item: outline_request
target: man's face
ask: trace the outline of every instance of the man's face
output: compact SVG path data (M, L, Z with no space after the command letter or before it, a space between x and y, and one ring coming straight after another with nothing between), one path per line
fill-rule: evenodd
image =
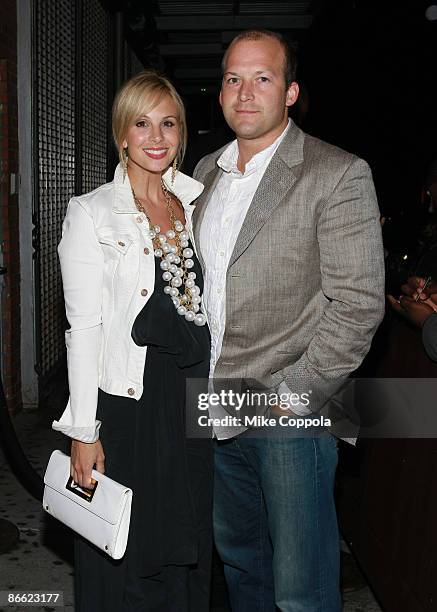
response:
M297 99L299 90L296 82L292 83L287 90L285 85L284 72L284 55L282 47L277 40L267 37L256 41L244 40L236 43L229 51L226 62L220 95L220 101L226 121L236 134L238 138L250 140L272 138L272 142L282 132L286 125L288 116L287 107L291 106Z

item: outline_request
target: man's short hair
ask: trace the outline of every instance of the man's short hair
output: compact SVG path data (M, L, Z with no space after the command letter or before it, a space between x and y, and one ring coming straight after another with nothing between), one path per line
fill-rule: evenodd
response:
M264 29L252 29L241 32L233 39L225 52L222 62L222 72L224 72L228 55L233 46L237 43L243 41L256 41L261 40L264 38L271 38L277 40L283 49L284 55L284 74L285 84L287 88L292 82L296 80L297 66L297 55L296 51L290 43L280 33Z

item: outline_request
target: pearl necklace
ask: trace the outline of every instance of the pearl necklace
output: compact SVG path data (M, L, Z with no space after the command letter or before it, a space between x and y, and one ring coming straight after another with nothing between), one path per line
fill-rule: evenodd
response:
M188 270L195 265L192 259L193 251L189 246L189 233L180 220L175 217L171 196L162 180L161 185L163 191L170 220L171 228L164 235L159 225L152 226L150 219L144 207L132 189L133 199L139 211L143 212L147 219L149 226L149 234L153 243L155 257L161 258L160 267L163 272L162 279L168 283L164 288L164 293L170 296L179 315L184 316L187 321L192 322L199 326L206 325L206 316L201 311L201 303L200 288L195 284L196 273ZM169 244L168 239L175 240L175 245Z

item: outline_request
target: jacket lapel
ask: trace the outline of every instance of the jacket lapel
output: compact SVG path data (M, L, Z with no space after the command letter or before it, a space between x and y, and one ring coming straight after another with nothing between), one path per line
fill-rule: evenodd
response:
M254 196L243 223L229 262L230 267L247 248L260 230L294 184L297 178L297 174L293 168L303 162L303 151L304 133L292 122L289 130L267 168Z

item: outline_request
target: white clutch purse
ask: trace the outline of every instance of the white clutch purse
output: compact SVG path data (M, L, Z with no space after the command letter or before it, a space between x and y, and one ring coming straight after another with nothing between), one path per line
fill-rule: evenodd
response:
M115 559L121 559L125 552L128 537L132 499L133 494L131 489L116 482L103 474L93 470L92 477L95 482L93 489L83 489L73 481L70 475L70 457L56 449L51 455L44 478L44 486L43 506L44 510Z

